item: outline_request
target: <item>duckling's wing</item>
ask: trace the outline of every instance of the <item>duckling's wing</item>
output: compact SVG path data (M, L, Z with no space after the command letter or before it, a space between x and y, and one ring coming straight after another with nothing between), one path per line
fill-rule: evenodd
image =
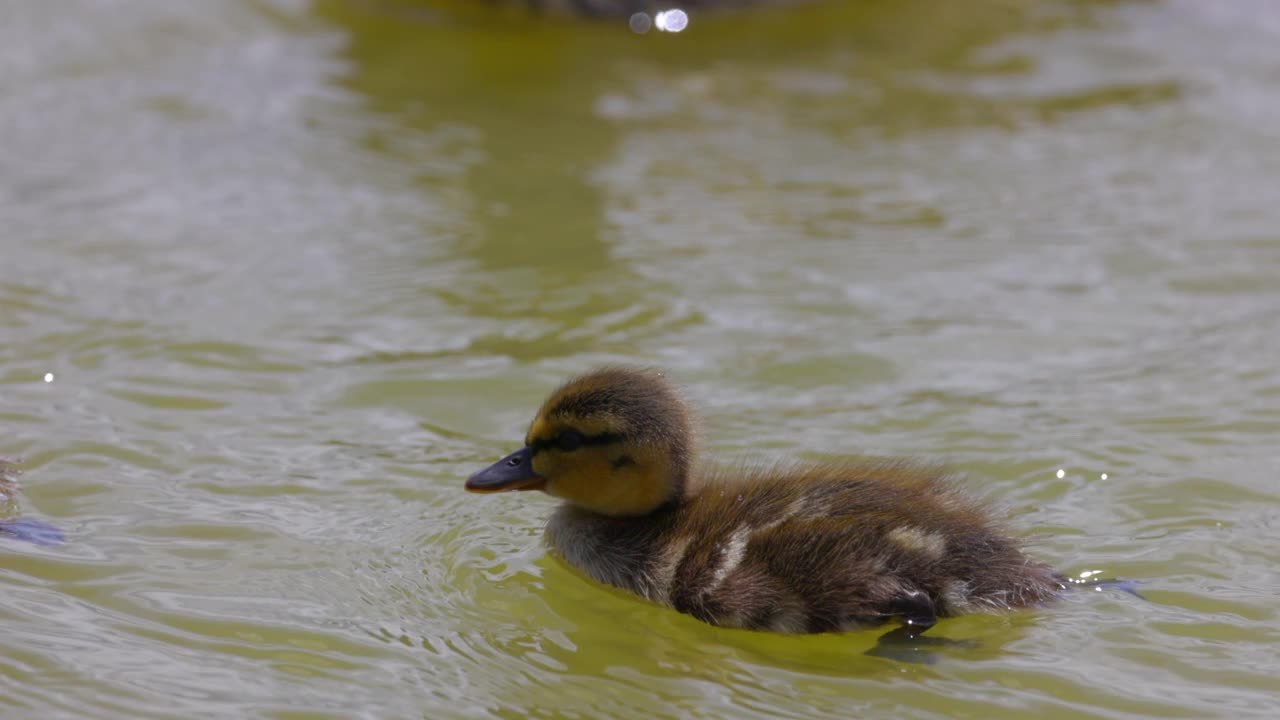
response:
M833 631L878 624L895 617L926 627L937 616L1026 605L1049 598L1060 589L1052 569L1028 559L982 508L959 491L940 470L903 465L807 468L793 473L753 478L750 483L734 486L710 486L687 515L683 533L690 537L668 593L673 607L715 624L789 632Z
M877 625L892 617L908 615L921 626L932 624L934 614L928 593L903 574L878 550L876 535L870 529L840 518L792 518L770 527L737 526L725 532L713 532L688 545L672 579L669 595L673 607L713 624L790 633L823 632Z

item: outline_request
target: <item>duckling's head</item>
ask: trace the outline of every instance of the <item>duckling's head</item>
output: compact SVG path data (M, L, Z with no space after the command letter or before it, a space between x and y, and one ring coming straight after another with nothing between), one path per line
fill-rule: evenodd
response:
M538 489L592 511L611 516L635 516L649 514L683 494L689 468L692 440L689 413L675 388L657 371L606 367L572 379L547 398L529 428L524 447L467 479L466 489L475 493Z

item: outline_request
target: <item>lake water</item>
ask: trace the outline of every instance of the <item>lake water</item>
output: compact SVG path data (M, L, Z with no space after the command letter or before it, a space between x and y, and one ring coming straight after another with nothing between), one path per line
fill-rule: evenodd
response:
M3 1L0 12L0 455L24 457L23 489L0 513L54 523L68 542L47 546L0 538L0 715L5 718L776 717L951 718L1277 718L1280 710L1280 7L1274 1L851 0L717 17L694 15L684 33L631 34L624 23L532 19L467 3L424 5L401 0ZM737 460L907 455L949 462L1004 508L1040 557L1073 574L1094 570L1142 580L1146 602L1122 593L1082 593L1046 610L944 621L936 634L978 642L925 667L865 656L877 632L795 638L718 629L590 584L544 555L538 536L553 503L539 495L465 495L464 477L517 445L541 397L568 375L606 361L663 365L702 407L707 452Z

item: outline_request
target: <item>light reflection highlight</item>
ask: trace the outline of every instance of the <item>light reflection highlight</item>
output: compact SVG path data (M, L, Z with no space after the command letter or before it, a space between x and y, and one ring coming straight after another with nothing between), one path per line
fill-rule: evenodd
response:
M655 15L654 23L658 30L665 32L677 33L682 31L688 26L688 17L684 10L678 9L672 9L659 12Z
M649 15L644 12L635 12L628 20L629 29L636 34L646 34L652 25L652 22Z
M628 26L631 31L637 34L644 34L654 27L663 32L676 33L683 31L688 26L689 20L687 13L681 9L676 8L658 12L651 18L647 12L637 12L628 17Z

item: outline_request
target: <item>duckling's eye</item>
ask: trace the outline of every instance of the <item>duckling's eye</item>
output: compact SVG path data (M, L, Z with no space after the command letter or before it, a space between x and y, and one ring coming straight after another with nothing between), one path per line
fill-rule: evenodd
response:
M583 434L575 430L565 430L557 436L555 442L557 449L564 452L571 452L580 448L585 443L585 438Z

